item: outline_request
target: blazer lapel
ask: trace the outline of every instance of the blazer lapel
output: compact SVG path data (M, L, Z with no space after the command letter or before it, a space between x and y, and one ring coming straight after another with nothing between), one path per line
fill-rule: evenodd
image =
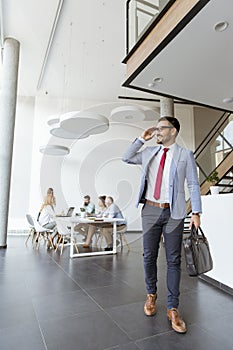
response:
M162 146L157 146L155 147L153 148L155 149L150 149L150 154L147 160L147 162L145 168L145 173L147 174L148 167L150 162L155 155L159 152Z
M171 163L170 174L170 182L172 182L174 180L177 167L178 162L181 155L182 148L176 144L175 145L172 161Z

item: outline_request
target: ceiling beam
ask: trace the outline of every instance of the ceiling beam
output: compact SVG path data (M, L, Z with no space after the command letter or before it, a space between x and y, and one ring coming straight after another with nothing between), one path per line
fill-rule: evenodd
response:
M60 18L60 16L64 0L59 0L58 6L56 12L52 28L49 38L42 66L38 81L37 88L39 90L41 86L44 75L45 70L47 63L50 51L53 41L59 18Z
M1 53L1 59L3 62L3 55L4 39L4 28L3 11L3 5L2 0L0 0L0 37Z

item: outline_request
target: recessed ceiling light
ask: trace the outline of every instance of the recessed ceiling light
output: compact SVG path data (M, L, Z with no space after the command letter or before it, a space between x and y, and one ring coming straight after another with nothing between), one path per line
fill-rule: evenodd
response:
M159 77L155 77L153 80L153 82L148 83L148 87L150 88L154 87L157 83L161 83L163 80L163 78Z
M125 119L133 119L133 116L132 115L129 115L125 116Z
M225 98L223 99L223 103L233 103L233 97L228 97L230 98Z
M163 80L163 78L159 77L157 77L153 79L153 82L156 83L161 83Z
M155 86L155 84L153 83L148 83L148 87L151 88Z
M221 21L223 22L219 22L215 24L214 29L214 30L218 32L222 32L222 31L226 30L229 25L230 24L226 21Z

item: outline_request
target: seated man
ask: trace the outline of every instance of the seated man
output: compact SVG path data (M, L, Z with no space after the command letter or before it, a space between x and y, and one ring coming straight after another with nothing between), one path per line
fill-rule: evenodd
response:
M86 240L84 244L83 245L84 248L89 248L92 241L92 237L94 234L96 230L96 225L94 224L89 224L88 228L88 232ZM96 217L101 218L103 217L107 208L105 203L106 197L105 195L98 197L99 201L98 203L100 211L99 209L98 214L96 214ZM99 227L101 227L100 225Z
M123 220L123 216L121 211L118 206L114 203L114 201L112 197L108 196L109 197L106 197L105 203L107 207L106 211L104 213L103 217L116 218L122 218ZM104 250L112 250L113 246L113 239L112 235L113 231L112 225L105 223L106 227L101 228L102 233L105 238L107 246ZM117 230L121 230L121 229L125 228L126 224L127 223L124 220L117 222Z
M94 203L91 202L89 194L84 196L83 208L84 208L87 215L93 215L95 212L95 207ZM88 230L88 224L84 224L80 223L81 224L77 224L74 228L74 231L78 232L83 235L84 235L84 241L85 241L87 236Z
M95 207L94 203L91 202L90 197L89 195L85 195L84 198L83 208L85 208L85 213L86 211L87 215L94 214L95 212Z

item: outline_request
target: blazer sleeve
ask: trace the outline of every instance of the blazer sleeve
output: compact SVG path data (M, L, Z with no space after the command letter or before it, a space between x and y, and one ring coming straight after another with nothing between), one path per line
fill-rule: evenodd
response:
M201 213L202 211L200 188L197 171L197 167L195 161L194 156L192 151L189 151L189 153L187 159L186 175L188 190L189 188L190 199L192 208L192 212L197 212Z
M136 139L130 146L121 159L125 162L129 164L142 164L142 152L139 152L140 148L145 144L141 141L142 140Z

